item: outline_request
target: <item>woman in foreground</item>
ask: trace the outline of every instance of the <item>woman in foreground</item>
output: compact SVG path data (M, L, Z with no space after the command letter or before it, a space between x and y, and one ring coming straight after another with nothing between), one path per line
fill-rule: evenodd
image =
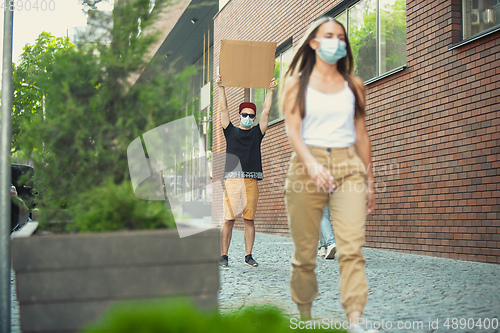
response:
M324 207L328 204L334 224L340 273L340 296L342 305L350 322L357 323L361 317L367 300L368 289L364 267L365 261L362 251L365 240L365 226L366 216L374 211L375 203L371 167L371 146L365 124L365 88L362 80L352 75L354 67L353 58L345 29L339 22L329 17L323 17L314 22L306 32L285 76L286 84L284 89L283 104L288 136L294 151L288 173L285 196L290 228L295 247L291 263L291 294L299 309L301 320L310 320L312 303L318 292L315 271L317 246ZM361 325L353 324L348 332L366 332Z

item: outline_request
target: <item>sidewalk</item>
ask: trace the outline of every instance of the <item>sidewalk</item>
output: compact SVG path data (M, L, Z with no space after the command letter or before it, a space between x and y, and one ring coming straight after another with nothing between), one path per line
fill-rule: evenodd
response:
M372 325L388 328L391 324L393 329L384 329L380 332L500 332L500 265L470 262L365 248L367 280L370 288L368 304L365 309L364 319L372 321ZM290 296L289 278L290 272L290 258L293 252L292 238L286 237L257 233L253 253L254 258L260 265L255 268L244 265L244 247L243 232L234 230L229 251L229 268L220 268L220 283L219 304L221 311L257 304L273 304L283 309L287 313L298 318L298 311ZM339 299L338 261L318 257L316 270L319 288L319 294L313 304L313 317L321 321L325 318L334 322L347 320ZM478 328L478 319L482 319L481 324L487 323L489 318L490 329ZM490 328L493 323L497 329ZM433 323L429 329L429 322Z

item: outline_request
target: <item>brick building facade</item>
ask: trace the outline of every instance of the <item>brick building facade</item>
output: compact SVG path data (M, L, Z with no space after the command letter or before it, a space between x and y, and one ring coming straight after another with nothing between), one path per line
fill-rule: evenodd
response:
M407 0L406 5L406 64L396 70L366 81L367 93L367 128L372 141L373 167L377 189L375 214L367 219L367 246L383 249L465 260L500 263L500 128L500 32L498 26L472 38L463 38L461 9L466 0ZM293 46L297 45L306 29L313 20L327 13L332 15L342 7L353 5L357 1L321 0L264 0L257 7L255 1L229 0L214 18L214 69L218 68L221 40L230 39L278 42L278 46L291 38ZM256 219L256 231L288 235L287 217L282 192L291 151L291 147L285 134L284 120L276 120L269 127L262 144L264 180L259 183L260 195ZM225 163L220 153L225 152L225 140L220 124L220 109L217 89L214 89L213 100L214 111L213 126L214 179L221 179ZM249 90L241 88L225 88L232 123L238 125L237 106L249 98ZM222 220L222 191L214 191L213 220ZM242 229L243 223L239 217L235 226Z

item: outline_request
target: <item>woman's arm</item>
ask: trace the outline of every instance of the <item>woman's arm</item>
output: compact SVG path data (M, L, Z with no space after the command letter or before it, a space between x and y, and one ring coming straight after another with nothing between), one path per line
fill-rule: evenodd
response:
M366 179L368 187L367 202L367 215L372 214L375 208L374 182L371 161L371 142L366 128L365 117L363 116L357 116L354 120L355 124L356 140L355 146L358 155L364 164L366 172ZM365 106L365 89L363 81L357 77L353 77L355 86L358 91L359 98L362 98L361 104Z
M334 186L333 179L329 171L323 165L319 164L307 147L302 137L302 119L300 114L299 107L296 103L296 99L299 86L299 77L291 77L287 79L285 87L284 104L284 110L286 123L286 127L289 139L293 149L298 156L301 162L305 164L306 169L318 188L322 188L326 191L332 191Z

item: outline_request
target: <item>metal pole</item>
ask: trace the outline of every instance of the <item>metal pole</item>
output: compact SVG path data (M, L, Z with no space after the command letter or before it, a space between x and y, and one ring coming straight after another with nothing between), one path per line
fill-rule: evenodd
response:
M11 174L10 158L11 152L11 137L12 125L11 118L13 94L12 69L13 16L13 12L5 8L4 13L3 57L1 104L0 147L0 332L11 332L11 277L10 242L11 196L10 192Z

